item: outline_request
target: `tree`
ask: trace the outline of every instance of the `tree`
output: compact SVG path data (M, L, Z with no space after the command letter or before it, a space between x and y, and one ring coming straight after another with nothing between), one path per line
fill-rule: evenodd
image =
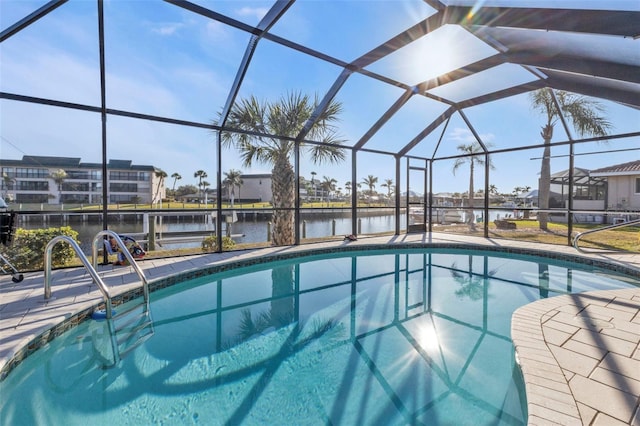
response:
M315 180L315 176L318 174L314 171L313 170L310 174L312 175L311 182L310 180L313 191L313 199L316 199L317 197L317 185Z
M337 181L338 180L324 176L323 177L323 182L321 182L321 188L323 192L322 191L323 196L326 192L327 196L327 200L329 203L331 192L335 190L335 185Z
M181 196L186 195L195 194L199 191L198 188L194 185L185 185L178 187L175 191L175 196Z
M466 163L469 163L470 171L468 197L468 205L469 211L467 219L470 231L475 231L475 219L473 211L474 207L474 170L476 164L483 166L485 165L484 155L473 155L485 152L477 140L469 144L461 144L457 146L457 149L462 152L470 155L458 158L454 161L453 172L455 176L456 170ZM494 168L489 159L489 166L492 170ZM489 144L485 144L485 146L489 146Z
M455 290L455 294L461 299L467 297L472 301L482 300L486 297L485 294L488 293L488 288L491 281L490 278L496 274L497 269L489 270L482 275L474 271L473 263L474 257L470 255L468 257L468 266L467 271L463 272L454 261L450 269L454 281L461 285L459 289Z
M370 199L374 193L375 185L378 181L378 178L373 176L374 175L368 175L367 178L364 178L362 183L368 187L369 188L368 192L369 198Z
M514 198L517 198L519 194L523 191L523 188L519 186L516 187L515 186L512 192L514 196Z
M199 179L198 180L198 188L200 200L198 201L200 202L203 196L203 189L204 191L203 180L208 176L206 172L202 170L199 170L194 173L194 177Z
M391 196L394 191L395 187L392 179L387 178L381 186L387 188L387 200L391 200Z
M172 187L172 192L174 195L175 197L175 186L177 181L182 179L182 177L179 173L175 172L170 177L174 179L174 181Z
M156 178L159 178L158 183L156 189L155 194L153 197L152 203L156 203L156 197L158 200L158 202L161 202L161 194L160 189L164 182L167 176L168 176L166 172L161 169L156 169L154 173Z
M65 170L63 169L58 169L54 171L53 171L50 176L54 181L56 183L58 191L58 202L62 204L61 194L62 190L62 186L64 182L68 176Z
M598 114L604 112L604 107L599 103L585 97L563 91L556 91L555 95L561 112L556 108L554 100L554 92L550 89L541 89L531 93L532 108L546 116L547 120L540 133L544 142L544 146L538 191L538 205L540 210L538 213L539 229L548 231L548 212L543 211L549 209L550 181L550 173L551 140L553 136L554 126L561 114L569 118L574 128L581 137L588 136L605 136L612 127L611 123L604 117Z
M235 187L238 187L238 192L240 191L240 187L243 183L242 177L242 172L238 170L232 169L224 173L225 177L223 181L223 185L227 188L229 192L231 208L233 208L234 204L235 194Z
M204 179L201 183L202 190L205 198L205 204L209 203L208 202L207 200L208 190L207 188L211 185L208 181L204 181Z
M224 147L235 147L241 154L244 166L249 167L255 162L272 165L273 222L272 231L272 240L275 245L290 245L295 243L294 227L295 187L295 176L291 161L296 144L295 139L303 129L318 107L319 99L296 93L291 93L276 102L260 102L253 96L235 103L230 112L226 123L227 127L248 132L221 132ZM341 103L333 100L311 125L305 137L323 144L313 144L299 143L301 153L309 154L313 164L336 163L345 160L345 153L340 146L345 142L337 137L335 124L342 109Z
M345 183L345 189L347 192L347 196L349 197L351 193L351 183L352 182L348 181L346 182Z

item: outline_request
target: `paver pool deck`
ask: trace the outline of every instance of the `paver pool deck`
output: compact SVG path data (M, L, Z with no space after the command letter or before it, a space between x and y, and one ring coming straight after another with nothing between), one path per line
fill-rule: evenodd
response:
M627 289L612 290L563 295L537 301L517 309L512 318L511 334L525 382L530 425L640 425L640 287ZM0 370L5 378L11 366L47 340L47 335L61 332L60 325L73 316L102 302L102 295L84 268L72 268L52 271L52 299L44 300L44 272L25 273L22 283L13 283L8 275L0 276ZM273 254L294 253L320 248L338 248L346 244L358 246L405 244L463 244L472 247L499 247L525 249L534 252L544 251L604 261L637 271L635 278L640 283L640 254L603 253L580 253L571 247L438 233L362 238L357 241L338 241L287 247L277 247L225 253L145 260L138 263L149 280L233 261L246 260ZM105 265L98 267L98 274L111 290L113 297L139 287L139 279L132 267L115 267Z

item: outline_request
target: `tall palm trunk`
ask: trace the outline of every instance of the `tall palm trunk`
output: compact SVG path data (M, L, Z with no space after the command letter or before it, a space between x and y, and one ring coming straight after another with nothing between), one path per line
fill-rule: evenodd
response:
M163 182L161 181L163 180L159 180L156 188L155 195L153 198L152 203L153 205L156 201L157 198L159 202L160 201L161 201L160 191L160 187Z
M546 210L549 208L550 186L550 144L553 134L553 125L547 124L543 129L541 133L545 146L541 163L541 171L540 176L538 198L539 210ZM548 230L548 213L539 211L538 216L539 226L541 230Z
M295 202L294 170L287 157L283 155L276 159L272 173L272 183L273 205L275 209L273 217L272 240L274 245L292 245L295 243L294 226L294 214L293 210Z
M469 205L468 220L469 231L476 231L474 212L474 157L471 157L470 162L470 175L469 186L468 203Z
M292 323L295 317L295 300L294 296L295 288L294 270L292 265L273 268L271 273L272 279L272 288L271 315L272 325L277 328L286 326Z

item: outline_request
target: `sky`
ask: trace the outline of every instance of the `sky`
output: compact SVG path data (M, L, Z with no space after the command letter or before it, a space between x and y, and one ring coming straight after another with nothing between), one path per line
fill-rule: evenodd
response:
M106 107L205 124L213 124L225 103L250 37L247 33L165 3L146 0L106 0L105 7ZM97 107L101 106L96 1L71 0L34 24L0 44L0 91ZM351 0L334 1L305 0L296 2L273 28L273 34L349 63L435 11L421 1ZM83 162L101 162L101 122L99 114L0 99L0 158L19 159L24 155L80 157ZM183 176L177 185L196 184L195 171L205 169L214 188L217 167L215 134L207 129L158 123L109 115L107 121L108 159L131 159L134 164L149 165ZM298 92L322 98L334 83L343 69L263 39L257 47L239 93L239 99L254 96L263 101L275 102L285 94ZM457 26L446 26L367 66L367 70L412 85L493 54L497 51ZM544 117L531 109L529 96L521 95L463 110L484 143L496 149L539 144ZM336 97L342 104L338 134L352 147L402 94L404 90L356 73L348 79ZM430 122L447 108L441 103L415 95L365 146L373 150L394 151L412 141ZM542 150L527 150L493 156L490 183L503 193L511 193L515 187L536 188ZM507 63L485 73L434 89L432 93L456 101L534 79L531 73ZM576 146L575 167L593 169L640 159L639 138ZM440 126L409 153L421 157L458 155L458 146L475 140L463 117L456 113L446 127ZM271 6L271 1L199 1L194 2L252 26L257 24ZM383 192L382 183L395 177L393 157L363 152L357 156L358 183L370 175L378 178L377 190ZM453 159L434 164L434 192L465 192L468 188L468 166L454 170ZM334 178L341 189L351 178L351 150L342 164L312 164L304 152L300 170L305 178ZM639 131L640 111L609 102L601 102L616 134ZM1 0L0 5L0 27L2 31L43 5L47 1ZM235 169L247 174L271 172L268 164L243 165L236 151L223 151L222 173ZM640 55L639 40L614 40L615 53ZM568 147L553 149L552 172L568 169ZM635 0L588 3L590 7L639 9ZM421 171L411 171L409 187L423 193ZM576 46L605 51L608 46L576 37ZM568 140L561 126L557 124L554 141ZM407 185L406 161L402 161L401 188ZM481 173L474 174L476 190L485 186ZM423 161L411 160L411 167L422 167ZM592 155L606 150L606 155Z

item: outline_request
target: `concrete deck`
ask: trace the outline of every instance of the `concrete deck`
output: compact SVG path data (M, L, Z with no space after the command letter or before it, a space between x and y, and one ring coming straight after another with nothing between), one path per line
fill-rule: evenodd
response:
M566 295L540 300L520 308L513 314L512 337L525 380L530 424L640 425L640 286L639 288ZM27 273L23 282L15 284L8 275L0 276L0 369L3 378L11 366L46 342L48 333L54 337L62 332L61 325L64 321L100 303L102 296L83 267L53 271L52 299L44 300L44 276L42 272ZM506 240L496 240L445 234L411 234L395 237L362 238L353 242L332 242L292 247L280 247L238 252L138 261L149 280L232 261L250 259L271 254L299 252L317 248L336 248L345 244L358 245L409 243L445 243L525 249L535 251L546 250L555 254L590 258L634 269L640 282L640 254L621 254L603 253L581 254L571 247L546 245ZM98 268L98 273L116 296L139 286L139 279L131 267L114 267L107 265ZM62 328L69 328L75 324L65 324Z

